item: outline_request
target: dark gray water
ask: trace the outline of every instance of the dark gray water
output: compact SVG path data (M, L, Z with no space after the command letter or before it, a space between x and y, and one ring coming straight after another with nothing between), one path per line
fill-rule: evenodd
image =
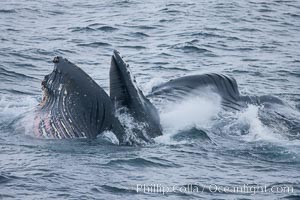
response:
M279 198L300 199L300 154L299 129L300 110L300 1L294 1L206 1L133 1L69 1L21 1L1 0L0 5L0 199L16 198L21 199L158 199L162 198L175 199L211 198L222 199L272 199ZM277 108L289 117L273 118L274 113L270 112L259 115L260 107L250 106L244 111L233 113L221 111L220 105L207 99L191 99L180 105L172 105L171 109L159 107L165 135L156 139L156 144L143 147L127 147L113 145L99 138L93 142L84 139L58 140L37 139L30 136L32 120L23 114L33 109L41 99L40 80L53 69L52 58L57 55L64 56L81 67L107 91L110 59L113 49L118 49L130 64L140 86L146 93L156 84L179 76L212 72L228 74L236 78L242 94L271 94L280 98L288 104L288 108ZM233 187L245 188L239 192L233 191ZM264 187L264 191L256 187Z

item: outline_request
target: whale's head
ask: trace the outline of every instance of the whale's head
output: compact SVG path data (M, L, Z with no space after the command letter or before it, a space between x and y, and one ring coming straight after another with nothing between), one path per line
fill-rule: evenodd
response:
M35 134L38 136L43 136L49 138L72 138L79 137L94 138L98 134L107 129L110 129L113 116L113 112L110 99L104 90L87 74L80 68L66 59L59 57L53 58L54 68L50 74L46 75L42 83L43 97L42 101L36 110L35 127Z

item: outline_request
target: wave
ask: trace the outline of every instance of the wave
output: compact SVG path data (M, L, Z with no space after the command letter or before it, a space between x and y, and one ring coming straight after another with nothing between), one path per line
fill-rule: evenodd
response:
M91 32L96 31L111 32L118 30L119 29L111 26L103 25L105 26L96 27L96 24L92 24L94 25L83 27L73 27L68 29L72 31L73 32Z
M16 13L18 12L14 9L0 9L0 13Z
M126 27L134 29L151 30L157 29L157 26L149 25L125 25L125 27Z
M188 130L181 131L178 133L172 136L172 139L176 141L186 141L199 140L200 138L201 142L207 140L207 141L211 141L210 137L208 135L204 130L198 129L194 127Z
M73 27L68 29L71 30L73 32L87 32L94 31L96 30L92 28L87 26L88 27Z
M175 167L179 167L180 165L173 163L173 162L161 159L160 159L156 162L152 160L143 158L134 158L130 159L119 159L110 161L105 165L110 166L122 166L126 165L128 166L146 168L144 167L157 168L166 168Z
M11 179L10 178L6 176L2 175L0 175L0 184L7 182ZM0 197L1 197L1 196L0 195Z
M158 21L161 23L169 23L175 21L175 19L162 19Z
M180 44L172 46L172 48L181 50L185 52L186 53L208 53L212 51L209 50L204 48L200 48L194 45L190 44Z
M112 1L113 5L120 6L128 7L132 5L136 5L142 3L138 1L126 0L119 0L121 1L117 0L119 1Z
M300 199L300 195L294 194L296 195L288 195L283 197L283 199L295 200L299 200Z
M284 15L286 15L296 18L300 18L300 15L299 14L291 13L284 13Z
M117 30L119 29L111 26L109 26L105 25L107 26L102 26L96 29L97 30L103 31L106 32L112 32Z
M5 92L16 95L30 95L32 96L36 94L30 91L21 90L13 89L2 89L3 92Z
M4 69L5 68L0 67L0 74L1 78L3 78L12 77L20 80L21 78L21 80L24 79L36 79L36 78L23 74L17 72Z
M135 194L138 192L134 189L132 189L119 187L107 185L102 185L101 188L108 192L116 193L120 193L124 194L125 193ZM99 189L95 189L92 191L96 191Z
M102 42L94 42L90 43L85 43L77 44L77 46L90 47L99 47L108 46L112 46L108 43Z
M172 70L185 71L185 72L189 71L189 70L185 68L173 67L166 67L159 65L162 64L163 63L158 64L156 63L153 63L159 66L152 67L155 69L166 70ZM164 64L164 65L168 65L166 64L168 63Z
M136 49L137 50L146 49L146 47L138 45L134 46L127 45L123 46L119 46L119 47L124 48Z
M27 52L28 54L28 50L26 50L25 52L24 50L24 53L19 52L10 52L9 54L14 57L18 57L28 60L40 61L44 61L44 57L38 56L28 55ZM26 53L27 54L23 54L25 53Z
M297 147L289 147L284 145L284 143L277 143L275 144L271 142L267 141L258 141L254 142L240 142L240 144L232 148L229 148L219 153L223 156L238 157L239 159L243 159L252 160L258 162L276 163L278 166L279 164L286 165L299 165L300 161L299 160L300 156L297 152ZM274 168L261 168L259 164L255 168L256 171L274 171Z
M130 34L136 37L149 37L149 35L145 33L141 32L137 32Z
M261 32L261 30L256 28L239 28L235 30L241 31L250 32Z
M170 15L174 15L172 16L177 15L180 13L186 13L183 11L178 10L174 9L164 8L158 11L165 13L166 13Z

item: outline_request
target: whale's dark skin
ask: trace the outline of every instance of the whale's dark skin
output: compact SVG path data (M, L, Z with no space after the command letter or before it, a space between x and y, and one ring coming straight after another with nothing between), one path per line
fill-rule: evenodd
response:
M124 110L134 118L136 122L142 125L142 130L136 130L135 133L138 137L143 139L144 141L151 142L151 138L153 138L162 135L162 129L160 123L159 113L149 100L145 97L142 91L137 87L135 79L132 75L130 71L129 66L122 58L119 52L115 50L111 60L110 77L110 97L116 110Z
M222 99L222 105L226 108L230 108L235 110L239 110L243 108L248 104L264 105L271 104L284 104L281 100L276 97L270 95L258 96L242 96L239 92L237 83L235 79L226 75L211 73L212 74L193 75L177 78L153 87L151 93L146 97L157 97L166 98L172 101L177 101L185 98L189 96L197 95L200 91L204 89L208 89L220 95Z
M132 78L127 65L116 50L112 58L110 73L110 98L107 94L94 80L80 68L66 59L59 57L54 57L54 69L48 76L47 74L42 82L42 88L44 96L42 101L35 111L35 122L34 129L35 135L39 137L64 139L65 138L95 138L101 133L105 131L113 131L119 141L119 144L133 145L149 143L153 142L152 138L162 134L161 127L157 110L143 94L136 85L134 78ZM126 110L134 119L134 121L139 123L143 126L133 129L135 137L128 137L127 130L123 127L127 124L122 124L116 116L116 109L120 110L122 108L126 108Z
M81 69L66 59L59 57L55 57L53 61L54 63L54 69L50 74L45 76L45 78L42 82L42 89L44 93L43 100L37 108L35 112L36 114L34 132L38 137L55 138L96 138L97 135L107 130L112 130L120 141L121 143L124 133L124 131L116 117L114 115L114 110L109 97L103 89L89 76Z

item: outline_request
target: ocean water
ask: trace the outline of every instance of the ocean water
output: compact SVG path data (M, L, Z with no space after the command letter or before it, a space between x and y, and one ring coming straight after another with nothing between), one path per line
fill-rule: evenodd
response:
M300 38L300 2L296 0L196 1L151 0L146 2L131 0L75 1L67 0L62 1L0 0L0 199L187 199L300 199ZM53 70L52 58L57 55L65 57L79 66L107 91L110 59L114 48L119 50L131 67L139 85L146 94L157 84L184 75L216 72L232 76L237 80L241 94L247 95L276 95L288 105L269 110L252 104L240 112L223 111L218 97L190 98L178 104L154 102L160 111L164 135L155 139L155 144L137 147L118 146L103 138L91 141L84 139L56 140L38 139L31 136L32 117L30 113L41 99L41 82L44 76ZM104 138L109 138L110 133L106 133Z

